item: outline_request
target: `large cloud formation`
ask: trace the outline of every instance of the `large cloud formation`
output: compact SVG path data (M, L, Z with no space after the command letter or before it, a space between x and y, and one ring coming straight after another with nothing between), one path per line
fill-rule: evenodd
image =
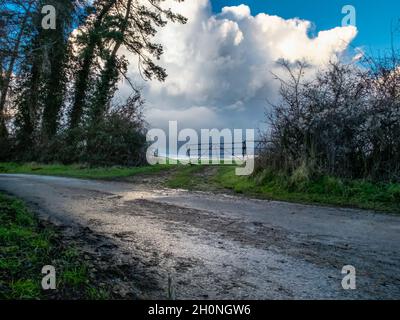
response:
M167 6L189 18L187 25L169 24L158 33L157 40L164 46L165 52L159 64L167 69L168 77L165 83L154 81L144 83L144 96L147 102L146 115L151 127L166 128L169 120L177 120L181 128L258 128L268 101L274 100L277 96L278 86L271 72L278 72L276 62L280 59L287 59L293 61L305 59L317 69L344 52L357 33L356 27L340 27L320 32L314 37L310 37L311 22L295 18L287 20L263 13L253 16L249 7L245 5L226 7L218 14L212 14L210 0L190 0L183 3L167 2ZM139 78L132 62L131 78ZM122 93L129 89L123 84L120 89Z

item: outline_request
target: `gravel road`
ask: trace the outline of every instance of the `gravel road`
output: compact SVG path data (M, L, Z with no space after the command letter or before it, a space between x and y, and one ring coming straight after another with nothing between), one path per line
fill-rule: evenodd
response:
M84 249L105 256L109 264L134 275L138 296L152 299L165 298L169 279L179 299L400 299L400 216L374 213L367 211L292 204L281 202L249 199L228 195L157 188L150 183L109 182L27 175L0 175L0 190L22 198L43 217L80 237ZM356 268L356 290L343 290L341 268L349 264Z

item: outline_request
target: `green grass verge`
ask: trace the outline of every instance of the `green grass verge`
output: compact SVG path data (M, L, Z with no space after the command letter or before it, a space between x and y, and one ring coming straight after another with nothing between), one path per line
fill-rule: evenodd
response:
M106 167L94 168L81 165L42 164L32 163L21 164L15 163L0 163L0 173L25 174L47 175L89 179L101 179L103 180L130 177L139 174L153 174L169 168L169 165L161 165L137 167Z
M400 212L400 184L391 183L376 183L360 180L348 180L325 176L314 179L307 179L301 172L289 177L285 175L265 170L251 177L235 176L235 166L225 165L216 166L198 165L160 165L128 168L124 167L92 168L79 165L42 165L34 163L27 164L5 163L0 163L0 173L18 173L47 175L94 179L114 179L125 178L141 174L146 174L150 175L159 173L164 170L171 170L171 174L165 185L172 188L181 188L193 190L215 191L225 189L230 189L236 192L260 198L270 199L294 202L323 204L391 212Z
M193 189L197 189L201 188L201 185L207 182L202 175L204 168L204 166L198 165L187 165L185 166L181 165L177 165L176 168L177 169L174 173L171 178L166 181L166 185L171 188L182 188L190 190Z
M205 166L181 167L167 182L167 186L177 188L206 190L230 189L238 193L260 198L302 203L321 204L367 209L400 213L400 184L388 183L376 183L360 180L345 180L327 176L323 176L316 179L308 179L298 175L288 176L281 174L277 174L267 170L250 177L235 175L235 166L219 166L213 175L202 174L209 170Z
M104 299L108 297L108 293L89 284L87 266L80 258L79 253L72 247L67 247L63 245L55 229L50 226L40 224L38 220L25 206L21 201L0 193L0 299L45 299L52 298L75 299L79 298L88 299ZM44 265L53 265L56 269L57 289L44 291L41 286L42 276L41 271Z

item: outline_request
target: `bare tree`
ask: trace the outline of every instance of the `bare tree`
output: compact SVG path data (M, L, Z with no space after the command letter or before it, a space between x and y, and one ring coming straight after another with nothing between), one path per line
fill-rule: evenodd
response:
M290 173L300 168L305 169L310 173L335 175L343 177L400 180L400 149L399 145L400 125L400 75L399 68L393 57L381 60L374 59L373 64L367 68L352 64L331 63L324 69L318 72L312 80L306 81L304 77L305 64L300 62L293 64L281 60L280 65L287 73L287 77L278 79L281 83L280 93L281 97L280 104L274 106L268 117L271 129L265 137L269 142L264 158L263 167L270 166Z
M7 36L1 37L0 48L1 73L0 90L0 137L7 137L7 131L5 121L5 108L7 99L16 65L21 57L21 47L23 40L27 33L27 26L32 16L35 0L6 0L0 6L0 14L1 18L0 29L0 33L1 33Z

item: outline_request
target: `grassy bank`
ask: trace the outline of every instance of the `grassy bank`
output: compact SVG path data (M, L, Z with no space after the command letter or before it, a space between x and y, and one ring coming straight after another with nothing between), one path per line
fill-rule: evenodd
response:
M185 167L175 173L167 183L168 187L205 190L229 189L238 193L260 198L305 203L327 204L331 205L394 212L400 212L400 184L376 183L360 180L346 180L325 176L314 179L307 179L298 175L288 176L266 170L252 177L235 176L235 167L229 166L212 167L198 166ZM212 175L206 173L210 170L214 170Z
M89 284L88 265L80 259L79 252L72 247L64 245L58 233L52 226L42 224L25 206L21 201L0 193L0 299L46 299L50 298L77 299L100 299L109 297L107 292ZM53 265L56 269L57 289L43 291L41 285L42 277L41 270L44 265Z
M139 167L103 167L95 168L82 165L41 164L31 163L19 164L17 163L0 163L0 173L34 174L41 175L48 175L88 179L100 179L104 180L121 178L133 176L137 174L150 174L157 173L169 167L166 165L147 166Z
M266 170L250 177L235 176L235 166L225 165L218 166L196 165L162 165L128 168L123 167L93 168L80 165L43 165L32 163L28 164L0 163L0 173L18 173L48 175L93 179L117 179L129 177L139 174L153 175L170 169L165 185L172 188L182 188L192 190L217 191L229 189L237 193L260 198L305 203L313 203L394 212L400 212L400 184L391 183L376 183L360 180L347 180L325 176L309 179L300 174L289 176Z

